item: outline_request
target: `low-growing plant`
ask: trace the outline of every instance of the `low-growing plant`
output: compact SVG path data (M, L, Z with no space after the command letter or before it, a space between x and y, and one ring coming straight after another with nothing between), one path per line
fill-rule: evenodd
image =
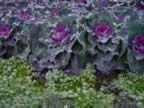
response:
M144 104L144 84L143 86L144 80L144 76L139 74L123 74L119 75L119 78L113 81L112 84L116 91L117 90L119 91L117 99L118 99L120 104L124 105L124 107L130 105L137 106L138 108L142 108ZM120 101L123 100L125 101Z
M78 95L80 96L76 98L75 101L75 108L113 108L115 96L112 94L105 94L102 92L96 91L98 92L90 90L86 92L82 92Z
M83 89L90 89L90 88L94 89L95 87L95 82L96 78L94 73L95 71L93 67L89 66L90 67L86 67L88 68L84 70L78 75L72 75L66 74L62 71L57 70L51 71L46 74L46 86L49 88L54 88L56 91L61 92L69 93L69 96L75 97L75 95L70 95L71 93L75 93L82 90ZM77 94L76 95L77 97Z
M113 103L115 96L112 94L105 94L102 92L96 91L95 88L95 84L96 78L94 72L95 74L95 71L93 67L89 65L88 65L86 69L81 72L80 75L68 75L62 72L57 70L49 72L46 75L46 86L50 89L56 90L54 92L55 96L57 94L66 99L69 100L73 101L74 108L94 108L98 107L103 108L111 108L113 107Z
M44 84L39 83L39 80L32 80L32 70L31 65L28 64L27 61L17 58L11 58L7 60L4 60L0 59L0 107L3 108L59 108L66 108L64 107L71 108L93 108L97 107L106 108L106 106L112 106L114 97L112 94L105 94L101 92L96 92L95 89L95 82L96 78L95 74L95 70L93 66L88 65L87 69L83 70L80 75L69 75L64 73L64 72L57 70L49 72L46 75L46 81L42 83Z
M34 86L35 81L34 83L31 79L31 67L26 61L18 59L19 58L11 58L7 60L4 60L0 59L0 107L3 108L27 108L37 108L38 104L39 104L40 96L42 92L41 92L40 88Z

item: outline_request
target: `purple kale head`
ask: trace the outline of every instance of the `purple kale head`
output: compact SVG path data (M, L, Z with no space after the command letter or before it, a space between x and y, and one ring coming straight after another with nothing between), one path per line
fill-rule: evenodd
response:
M19 13L21 14L17 14L17 18L24 21L29 20L32 18L32 15L27 13Z
M49 11L52 16L60 15L58 14L61 12L61 8L57 7L59 8L52 7L54 8L50 8Z
M135 36L135 37L132 41L132 50L136 53L142 55L144 55L144 35L139 35Z
M0 28L0 37L3 38L7 39L9 36L12 30L12 28L10 26L6 25L1 25Z
M144 10L144 1L142 0L137 0L136 4L136 8L139 10Z
M80 3L87 4L88 3L87 0L80 0Z
M113 31L112 28L109 24L103 23L96 25L95 30L95 34L98 39L101 39L113 37L112 36Z
M71 32L70 28L63 25L58 25L55 29L53 33L52 34L51 38L52 38L54 42L60 42L64 40L66 38L70 36L70 30Z

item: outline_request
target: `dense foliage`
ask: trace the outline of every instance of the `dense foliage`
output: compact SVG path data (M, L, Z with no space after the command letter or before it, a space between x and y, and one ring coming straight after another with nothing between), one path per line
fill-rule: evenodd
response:
M80 75L68 75L61 71L56 70L52 71L49 71L46 75L44 80L40 78L35 78L36 80L32 79L37 75L33 75L31 70L32 70L30 66L25 60L21 60L17 58L12 58L7 60L0 60L0 107L3 108L10 108L8 107L15 108L19 107L22 108L49 108L62 108L66 107L71 108L97 108L95 107L104 108L117 108L134 107L142 108L144 104L144 99L143 92L144 90L143 83L144 76L135 74L123 74L119 75L118 79L114 79L113 81L109 82L103 83L99 89L96 89L96 81L95 70L92 66L88 65L86 69L82 71ZM34 73L37 74L39 73Z
M16 55L22 58L28 59L33 67L33 71L40 71L40 72L51 69L61 69L69 73L79 73L81 69L85 68L88 63L93 64L96 68L97 71L106 74L118 70L128 70L134 72L143 72L143 57L144 53L143 42L143 25L143 10L144 12L143 0L131 0L127 1L121 0L117 1L113 0L50 0L39 0L41 1L34 0L28 1L30 0L19 1L15 2L15 0L10 1L6 0L1 2L1 6L0 10L3 12L0 15L0 56L3 58L8 58Z
M0 60L0 107L3 108L18 108L16 107L23 108L54 108L64 108L64 106L70 108L89 108L97 106L102 106L104 108L109 105L110 106L112 106L114 96L110 94L105 94L101 92L96 92L94 88L95 86L95 79L94 70L90 67L84 70L81 75L77 76L68 76L64 74L64 73L60 71L56 71L48 72L46 79L46 80L43 85L39 83L39 80L32 80L32 73L31 68L26 61L18 59L19 58L10 58L12 59L4 60ZM103 104L100 103L103 102ZM109 101L106 100L108 99Z
M95 91L95 84L96 78L94 74L94 70L93 67L89 66L87 66L87 67L85 70L81 71L81 74L79 76L67 75L62 72L58 71L48 72L46 76L46 85L48 89L53 89L56 95L61 95L62 97L67 99L73 101L74 107L75 108L96 108L94 107L106 108L104 107L111 108L113 105L114 95L112 94L105 94L99 91Z
M123 74L119 76L118 80L114 80L113 85L115 85L117 89L118 88L121 92L119 94L119 101L121 101L120 98L122 98L122 100L128 100L130 100L126 102L130 102L131 100L131 105L136 106L139 108L142 108L144 105L144 91L143 93L144 87L143 85L144 81L144 77L143 75L131 74ZM124 101L123 102L123 104L127 104Z
M144 104L144 87L143 85L144 81L144 74L134 74L137 73L144 73L144 0L0 0L0 108L143 108Z
M39 88L34 87L34 84L31 79L31 68L26 62L18 59L12 58L8 60L0 60L0 107L3 108L27 108L32 108L37 106L39 101L40 92L39 91L41 90L38 90Z

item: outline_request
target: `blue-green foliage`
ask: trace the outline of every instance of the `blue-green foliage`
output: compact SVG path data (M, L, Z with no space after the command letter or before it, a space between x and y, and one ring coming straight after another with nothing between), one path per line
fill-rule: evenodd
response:
M142 23L143 14L137 10L137 1L132 0L130 1L119 1L121 2L106 0L99 1L93 0L56 0L38 1L33 0L29 1L18 1L17 3L14 1L2 1L1 9L3 10L0 17L0 57L4 58L8 58L14 56L18 56L26 59L30 62L34 69L32 70L42 72L51 69L61 69L67 72L78 73L85 68L88 63L92 64L97 68L95 69L101 72L101 73L108 74L117 70L129 70L129 68L124 64L129 63L130 70L134 63L130 63L129 61L130 55L126 56L128 48L128 35L129 29L127 24L130 18L135 21L136 17L141 21L139 22ZM139 5L143 7L143 2ZM138 32L140 29L134 29ZM140 66L138 69L142 70ZM25 7L24 9L19 7ZM10 26L10 30L6 30L9 28Z

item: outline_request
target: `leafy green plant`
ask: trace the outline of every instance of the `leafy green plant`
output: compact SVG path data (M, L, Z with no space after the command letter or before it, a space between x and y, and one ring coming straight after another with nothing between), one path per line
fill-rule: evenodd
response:
M110 94L105 94L101 92L97 91L95 91L95 86L96 76L94 75L95 71L93 67L89 65L88 65L86 69L81 72L80 75L67 75L62 72L57 70L49 72L46 75L46 84L47 88L55 90L54 93L55 95L59 95L64 98L65 98L74 102L74 108L97 108L95 107L104 108L112 108L113 105L114 95Z
M64 72L57 70L51 71L46 74L46 86L50 88L52 88L59 92L66 92L70 94L81 90L82 89L87 89L91 88L94 89L95 87L95 82L96 78L94 74L95 72L94 68L90 66L88 66L87 69L83 70L80 74L81 75L69 75L64 73ZM76 95L71 95L74 96Z
M48 91L46 92L42 95L43 100L42 98L41 103L39 106L41 108L66 108L64 107L69 108L76 108L74 106L74 102L65 98L61 97L63 96L58 95L54 95L52 92ZM50 94L51 93L53 94Z
M120 91L118 97L119 101L120 99L125 100L126 104L128 104L128 102L133 101L133 103L131 103L137 105L135 106L141 105L138 107L142 108L140 107L144 105L144 84L143 86L144 80L144 75L136 74L121 74L118 79L113 81L112 85Z
M42 84L37 80L32 80L32 72L31 65L28 64L27 61L19 59L15 57L7 60L4 60L0 59L0 107L3 108L56 108L65 108L63 107L72 108L94 108L98 106L102 108L106 108L106 106L111 106L113 102L114 96L108 94L104 94L101 92L96 92L95 89L95 84L96 76L94 75L95 71L93 67L89 65L88 65L86 69L81 72L81 74L77 75L68 75L61 71L57 70L49 72L46 75L46 80L47 81Z
M3 108L38 108L36 107L40 104L39 103L41 92L41 90L37 87L34 86L35 82L31 80L31 68L29 64L26 61L18 59L19 58L11 58L7 60L4 60L0 59L0 107Z
M143 86L144 80L144 75L132 74L122 74L120 75L118 80L114 80L115 85L119 87L118 88L122 90L129 95L136 95L143 96L144 92L144 84Z
M105 94L102 92L98 92L90 90L89 91L85 93L86 92L82 92L78 95L80 96L76 98L75 101L75 108L113 108L113 106L114 98L115 98L113 94Z

